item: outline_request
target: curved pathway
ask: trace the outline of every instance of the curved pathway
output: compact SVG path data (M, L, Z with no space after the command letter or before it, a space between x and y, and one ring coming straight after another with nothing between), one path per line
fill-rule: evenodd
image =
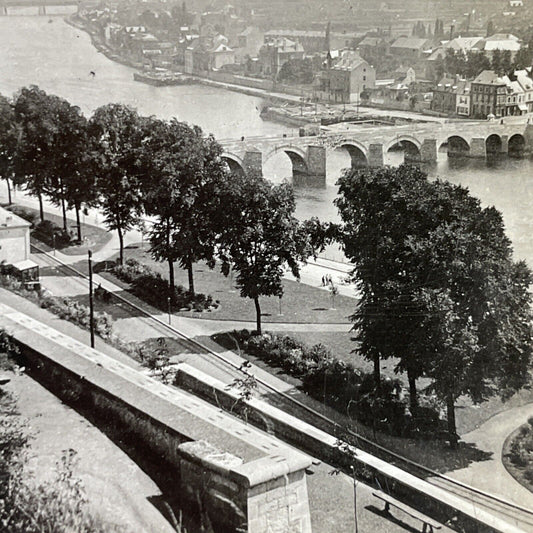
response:
M461 437L465 443L474 445L481 450L492 453L492 457L486 461L473 462L466 468L447 473L448 476L480 489L497 495L509 501L533 510L533 494L514 479L505 468L502 462L502 451L505 440L511 433L527 421L529 417L533 416L533 404L528 404L523 406L512 408L495 415L476 429Z

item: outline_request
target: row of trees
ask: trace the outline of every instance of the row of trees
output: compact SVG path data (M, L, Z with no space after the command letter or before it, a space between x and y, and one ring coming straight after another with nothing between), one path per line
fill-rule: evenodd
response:
M533 61L533 41L530 45L524 46L513 56L509 50L493 50L491 58L480 51L469 51L465 53L460 50L447 49L445 57L440 60L436 68L438 78L445 73L453 75L459 75L468 79L472 79L479 75L483 70L493 70L500 76L507 74L512 78L514 70L519 70L532 67Z
M283 292L282 278L286 267L298 278L300 264L313 253L313 229L321 227L316 220L303 224L294 217L295 204L293 189L287 184L275 186L258 176L232 176L221 156L222 149L212 136L205 136L200 129L174 119L169 121L139 116L135 110L124 105L112 104L98 108L87 121L78 108L34 86L22 89L12 102L5 98L0 98L0 170L9 187L10 179L39 199L41 219L44 219L43 201L45 197L62 207L64 228L67 229L67 209L75 209L77 219L78 238L81 239L80 209L95 206L102 211L108 229L117 231L120 245L119 264L123 263L125 233L140 224L145 214L154 221L149 230L152 256L157 260L167 262L169 270L169 287L174 287L174 267L176 263L188 271L189 291L194 294L193 264L204 259L211 268L218 258L225 274L234 269L242 297L253 298L257 312L257 330L261 332L261 316L259 300L261 296L281 296Z
M363 297L352 318L361 354L374 363L376 388L380 383L380 361L396 357L396 372L406 372L409 381L411 412L417 415L417 381L424 376L432 381L429 387L446 406L450 436L456 436L454 405L458 397L466 395L477 403L495 394L506 396L528 383L532 350L531 271L523 261L513 262L510 242L505 233L501 214L494 207L482 208L478 200L470 196L467 189L442 181L430 182L418 168L403 166L369 171L349 171L338 181L340 197L336 201L343 223L339 228L339 237L347 256L355 264L354 279Z

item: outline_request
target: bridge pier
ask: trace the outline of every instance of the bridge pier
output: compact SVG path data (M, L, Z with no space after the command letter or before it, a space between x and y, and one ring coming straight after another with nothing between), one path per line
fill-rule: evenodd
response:
M473 158L486 158L486 146L484 138L472 138L470 145L470 151L469 155Z
M420 149L420 156L421 162L428 164L432 164L437 162L437 139L424 139L424 140Z
M528 123L525 130L524 135L525 144L524 146L524 150L526 154L532 154L533 152L533 124Z
M257 150L255 151L246 151L243 160L243 169L246 175L253 176L262 177L263 174L262 169L262 152Z
M383 144L379 143L374 144L370 144L368 151L368 166L371 168L381 167L384 165L384 161Z
M8 10L6 5L1 5L0 8L0 15L5 16L9 15L8 14Z
M39 5L38 10L38 15L41 16L45 16L46 14L46 9L45 5Z
M508 139L509 139L507 135L501 135L501 148L500 152L503 154L508 154Z
M302 185L325 186L326 180L326 147L319 145L311 145L307 147L307 152L305 161L307 169L307 172L293 172L293 181L295 185Z

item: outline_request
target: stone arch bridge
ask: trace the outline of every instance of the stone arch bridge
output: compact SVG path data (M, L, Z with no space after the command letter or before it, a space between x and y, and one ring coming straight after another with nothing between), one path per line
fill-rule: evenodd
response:
M327 153L332 150L343 149L350 155L352 168L379 167L384 165L386 153L391 150L403 150L405 162L431 164L436 162L438 151L446 150L450 157L458 156L480 158L505 154L518 157L531 153L533 149L533 125L524 122L505 123L489 121L481 122L465 122L447 123L421 123L397 126L359 126L349 125L345 131L339 128L332 131L322 132L316 136L253 137L222 141L223 157L232 171L238 172L262 174L263 164L278 153L285 153L292 162L294 182L325 183Z

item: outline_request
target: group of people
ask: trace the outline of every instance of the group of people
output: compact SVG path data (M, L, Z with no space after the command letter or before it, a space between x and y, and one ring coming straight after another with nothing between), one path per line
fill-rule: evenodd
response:
M322 276L322 286L328 286L333 285L333 281L331 275L329 274L325 274L327 275Z

